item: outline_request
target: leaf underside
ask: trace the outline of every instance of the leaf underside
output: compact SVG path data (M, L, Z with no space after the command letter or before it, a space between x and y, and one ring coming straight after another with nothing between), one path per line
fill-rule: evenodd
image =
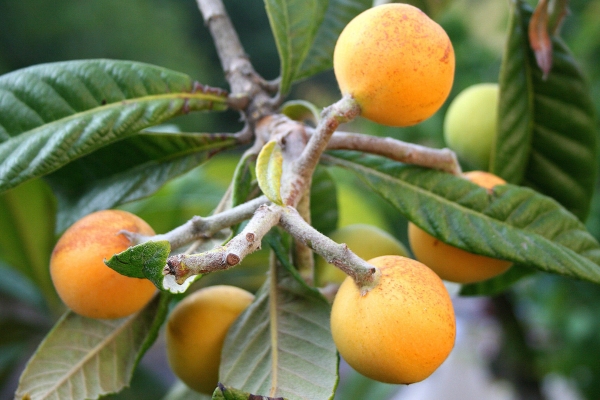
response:
M38 348L35 354L29 361L21 377L15 396L20 399L28 396L31 400L54 399L59 400L97 398L105 394L118 392L128 385L136 365L143 354L157 337L160 326L166 316L168 298L164 295L156 298L141 312L125 318L113 320L99 320L86 318L69 311L60 319Z
M224 345L220 370L220 380L223 384L259 395L275 397L280 396L290 400L301 399L326 399L332 397L337 383L337 370L338 358L329 327L330 306L317 292L304 284L296 272L292 272L291 265L285 267L278 263L278 267L272 268L268 279L256 295L255 300L230 329ZM281 244L271 236L268 240L271 245L277 247L280 261L287 253Z

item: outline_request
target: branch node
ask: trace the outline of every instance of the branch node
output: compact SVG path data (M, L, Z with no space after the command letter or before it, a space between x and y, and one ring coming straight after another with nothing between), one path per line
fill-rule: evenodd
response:
M229 267L237 265L240 261L240 257L237 255L232 253L228 253L226 257L226 262Z

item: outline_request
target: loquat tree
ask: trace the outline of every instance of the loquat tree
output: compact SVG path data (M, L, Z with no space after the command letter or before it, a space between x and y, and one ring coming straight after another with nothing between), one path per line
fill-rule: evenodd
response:
M535 9L523 0L510 1L506 41L497 79L495 129L481 128L486 154L472 155L496 182L488 186L468 177L453 150L376 134L380 124L398 129L424 124L444 112L455 81L463 72L452 36L434 19L449 2L414 1L410 4L349 0L310 1L264 0L265 9L279 57L279 76L271 81L260 75L247 53L222 0L197 0L198 9L211 35L227 87L218 87L176 70L146 63L105 58L42 63L0 75L0 270L6 278L0 293L36 305L44 303L54 327L36 327L44 336L21 371L14 399L90 399L121 392L129 386L143 356L167 328L169 359L179 377L200 392L197 399L332 399L337 393L340 354L356 371L381 382L405 385L426 379L448 356L455 342L456 324L450 296L442 280L454 275L438 272L446 267L460 271L460 295L495 296L527 278L549 275L600 284L600 244L585 224L594 206L598 165L598 129L591 89L579 65L559 35L568 2L540 0ZM395 238L378 233L370 240L392 242L394 248L367 260L344 243L334 241L338 227L339 171L359 179L364 189L385 204ZM226 187L213 210L196 216L181 202L163 198L162 190L222 152L236 158L234 169L226 179L218 168L193 184L213 194L215 180ZM295 86L333 68L340 97L323 109L298 95ZM179 117L197 113L208 117L220 112L242 121L240 131L203 133L173 129ZM185 222L157 227L122 209L143 198L182 212ZM4 340L0 334L0 376L8 374L22 352L16 335ZM346 279L320 287L314 266L324 260L345 273ZM410 238L416 260L408 257L407 223L422 234ZM191 398L191 388L170 392L169 400ZM460 118L453 125L452 138L460 143L462 128ZM478 127L468 126L469 141L477 141ZM427 240L422 258L413 240ZM251 259L266 254L257 273ZM500 261L501 267L489 273L487 264ZM460 264L469 255L481 261ZM23 274L37 284L28 286Z

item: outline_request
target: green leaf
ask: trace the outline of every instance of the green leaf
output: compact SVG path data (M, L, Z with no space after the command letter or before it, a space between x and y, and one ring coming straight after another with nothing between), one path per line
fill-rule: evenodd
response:
M134 370L141 357L154 341L167 314L169 295L161 294L152 301L144 310L129 317L113 320L99 320L82 317L72 312L66 312L46 337L28 363L20 379L16 394L17 399L27 396L32 399L78 399L97 398L102 395L119 391L128 385Z
M503 292L519 280L530 275L534 274L535 270L521 265L513 265L508 271L496 277L480 282L463 285L460 291L460 295L467 296L493 296Z
M162 273L163 268L166 264L167 259L170 253L171 249L170 243L166 240L149 241L130 247L122 252L114 255L108 260L104 261L106 265L122 275L135 278L148 278L160 289L162 289L162 282L163 278ZM158 276L158 281L155 280Z
M194 111L227 109L226 96L220 93L197 91L201 87L186 75L146 64L123 61L99 60L91 60L46 64L19 70L0 77L0 175L0 192L30 179L48 174L74 160L153 125L159 124L175 116Z
M315 127L319 123L321 115L321 110L316 106L312 103L304 100L292 100L284 103L281 107L281 113L293 120L303 122L311 122Z
M219 384L217 388L213 394L212 400L286 400L281 397L276 398L264 396L259 396L236 389Z
M279 145L274 139L263 146L258 156L256 166L256 173L259 186L262 191L271 202L281 205L283 204L280 191L281 185L281 179L283 167L283 159L281 147Z
M265 5L279 54L281 65L281 75L280 92L284 94L288 93L291 85L300 67L306 58L312 45L327 8L327 1L317 0L265 0Z
M254 164L256 156L250 153L246 153L239 161L236 167L232 181L231 207L234 207L243 203L249 200L252 190L256 188L256 181L253 180L253 173L252 168ZM231 234L228 240L234 235L239 232L239 230L242 224L237 224L231 227Z
M9 297L40 310L46 311L48 310L48 306L39 288L31 280L18 270L1 261L0 262L0 276L3 276L0 280L0 298L5 297Z
M51 309L58 307L60 303L50 278L49 265L50 255L55 242L54 231L55 215L55 201L48 186L42 180L34 180L0 194L0 248L0 257L6 264L27 277L39 288ZM6 277L2 280L10 283L11 277Z
M320 232L326 235L332 232L337 228L338 222L338 212L337 189L335 182L328 170L322 166L317 166L312 179L310 207L312 226Z
M568 48L558 37L553 37L553 67L546 81L542 79L542 75L529 44L527 30L531 14L531 8L521 1L513 1L508 40L501 69L498 137L492 153L491 171L511 183L527 185L557 200L582 220L588 215L596 177L598 144L593 104L589 86Z
M358 14L372 6L373 0L329 0L329 4L323 21L320 26L315 39L310 50L301 67L294 76L294 80L300 80L332 68L333 53L335 45L340 34L344 27Z
M235 139L224 135L176 133L148 133L133 136L101 148L91 154L76 160L55 172L45 177L51 186L58 200L57 231L61 232L80 218L95 211L112 208L118 205L145 197L153 193L169 180L201 164L220 151L235 145Z
M281 396L291 400L300 399L332 399L337 381L338 358L331 334L329 322L330 306L316 290L307 286L296 273L280 264L276 267L273 263L268 279L256 295L255 300L232 326L225 341L220 370L220 381L224 384L254 394L266 396ZM281 253L288 254L277 238L269 238L269 243L279 248Z
M377 156L368 156L355 152L333 152L334 156L323 156L328 163L346 168L356 174L408 219L432 235L444 242L465 250L490 257L504 259L541 270L600 283L600 245L579 220L554 200L530 189L507 184L495 187L492 193L463 178L439 171L406 165Z
M232 182L232 207L242 204L248 200L253 186L252 183L253 178L252 167L255 156L252 154L245 154L239 161L235 170Z

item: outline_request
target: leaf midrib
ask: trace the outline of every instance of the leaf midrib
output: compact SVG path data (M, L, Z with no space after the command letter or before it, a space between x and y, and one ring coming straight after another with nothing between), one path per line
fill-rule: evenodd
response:
M130 327L132 323L139 314L140 313L136 313L123 320L122 324L120 325L95 346L78 362L70 369L67 370L62 379L59 380L44 393L44 398L53 393L54 393L72 377L81 370L83 366L93 358L97 357L100 352L105 349L106 345L112 341L124 330ZM62 323L75 313L71 311L65 315L65 316L61 322Z
M117 102L111 103L75 113L59 119L46 123L30 130L18 133L11 138L13 139L33 135L36 131L46 129L49 125L60 124L64 124L81 118L83 119L105 110L118 109L128 105L144 103L149 103L162 100L175 100L179 99L186 100L193 99L211 101L225 104L226 98L203 93L190 93L180 92L178 93L173 93L157 95L144 96L132 99L127 99ZM0 144L0 148L3 143L7 143L11 141L9 140Z

